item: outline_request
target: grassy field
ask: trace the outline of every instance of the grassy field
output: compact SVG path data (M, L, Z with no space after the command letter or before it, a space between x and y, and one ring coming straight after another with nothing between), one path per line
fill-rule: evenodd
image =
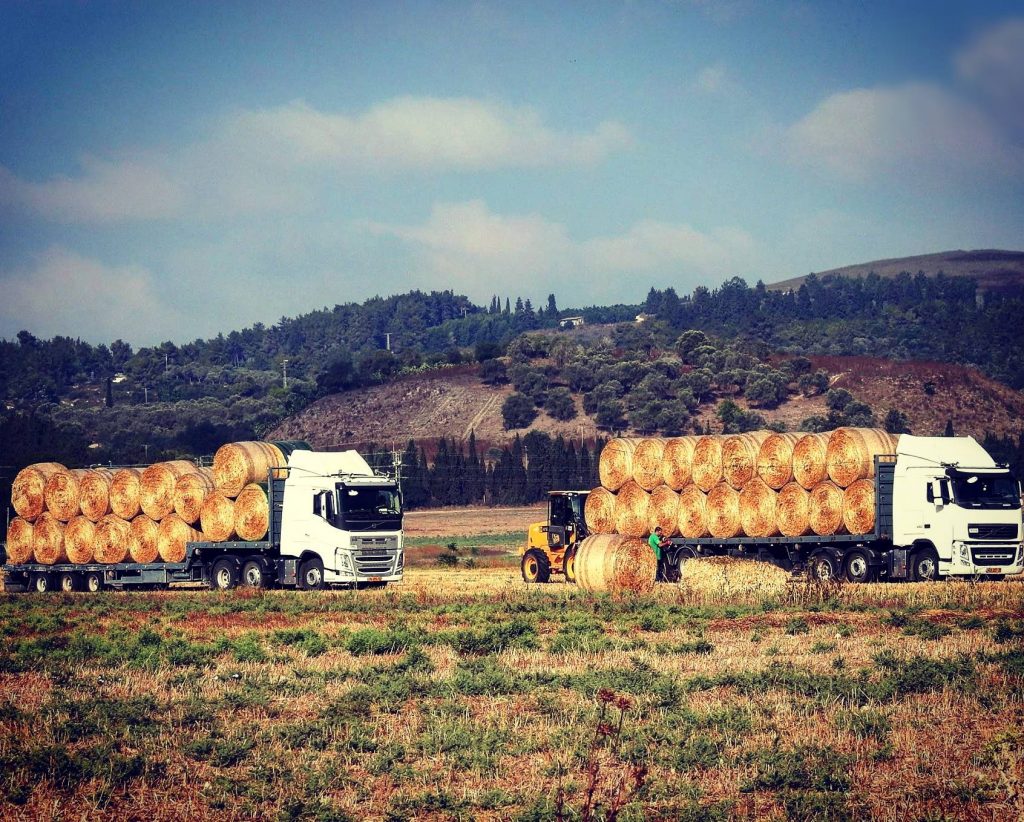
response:
M662 585L645 600L597 598L561 582L527 588L512 568L411 568L404 583L377 592L191 591L0 596L0 818L17 818L525 819L1011 819L1024 815L1024 585L1019 582L816 587L751 562L697 561L684 585Z

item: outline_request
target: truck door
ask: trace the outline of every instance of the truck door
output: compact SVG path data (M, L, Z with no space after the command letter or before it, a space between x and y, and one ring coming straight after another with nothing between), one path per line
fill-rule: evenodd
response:
M337 514L336 498L334 489L313 491L311 515L306 516L304 526L300 531L301 537L294 546L289 546L289 552L298 556L304 548L314 551L320 555L326 567L333 569L335 564L334 553L340 542L340 534L335 525Z
M894 484L893 515L894 519L894 544L908 546L919 540L928 541L934 544L942 559L948 559L950 555L951 520L950 513L951 503L948 484L944 477L935 477L931 471L909 471L904 475L896 477Z

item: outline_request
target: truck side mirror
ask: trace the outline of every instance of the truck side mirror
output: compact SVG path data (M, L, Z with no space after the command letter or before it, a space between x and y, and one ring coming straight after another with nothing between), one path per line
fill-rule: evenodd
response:
M945 503L944 493L943 492L942 481L938 479L934 479L930 483L927 490L927 500L936 504L937 506Z

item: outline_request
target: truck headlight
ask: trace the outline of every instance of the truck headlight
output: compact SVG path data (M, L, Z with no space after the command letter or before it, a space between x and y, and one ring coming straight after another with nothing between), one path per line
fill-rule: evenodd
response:
M339 570L352 570L350 555L344 548L337 548L336 553L337 563Z
M958 549L961 563L967 565L971 565L972 562L969 545L962 543L958 543Z
M1022 542L1019 547L1017 555L1016 564L1020 565L1024 563L1024 542Z

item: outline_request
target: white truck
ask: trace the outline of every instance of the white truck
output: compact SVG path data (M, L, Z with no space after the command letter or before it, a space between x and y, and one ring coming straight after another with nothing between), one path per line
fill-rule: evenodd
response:
M675 537L665 555L665 575L672 581L682 577L686 561L692 557L716 555L752 556L790 570L801 569L822 580L843 577L852 582L907 579L921 581L952 577L1000 579L1024 571L1024 542L1020 483L971 437L924 437L901 435L896 454L875 457L876 531L866 535L849 535L719 539L711 538L690 539Z
M269 529L264 541L188 542L184 562L44 565L36 562L3 565L7 585L43 593L51 589L96 591L103 588L166 587L173 583L203 583L214 589L230 589L239 584L254 587L295 587L308 590L335 584L357 587L379 587L403 579L404 553L400 489L394 477L374 471L356 451L320 452L297 450L290 455L287 469L273 469L268 477ZM284 471L284 478L273 476Z

